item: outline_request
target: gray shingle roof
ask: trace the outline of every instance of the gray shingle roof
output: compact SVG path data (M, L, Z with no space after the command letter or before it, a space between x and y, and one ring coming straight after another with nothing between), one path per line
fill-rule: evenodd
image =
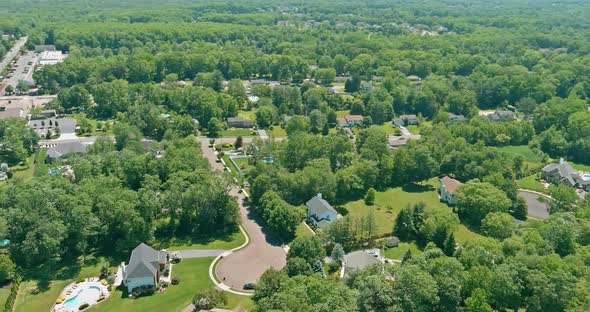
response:
M345 255L345 259L346 273L352 270L358 269L362 269L374 264L382 263L377 256L372 255L365 251L355 251Z
M166 259L166 252L158 251L143 243L140 243L132 252L129 263L126 268L125 275L125 279L130 278L150 277L155 276L161 263L165 263Z
M86 145L78 142L74 142L70 143L62 143L48 149L47 154L48 157L56 159L70 154L77 153L84 153L86 150Z
M335 209L326 201L324 199L317 197L319 196L314 196L313 198L308 201L307 201L306 205L307 207L314 215L319 216L324 213L328 211L333 211L331 212L337 213Z

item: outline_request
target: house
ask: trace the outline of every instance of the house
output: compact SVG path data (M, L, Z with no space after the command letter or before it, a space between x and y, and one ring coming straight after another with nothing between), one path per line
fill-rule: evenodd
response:
M454 205L457 203L456 192L458 188L462 183L455 179L451 178L447 176L445 176L439 179L439 186L440 200L450 205Z
M6 181L8 178L8 176L6 172L2 171L0 171L0 181Z
M361 270L372 265L376 264L383 263L383 259L380 255L379 249L374 249L372 250L367 250L355 251L345 255L344 257L341 274L340 273L341 278L348 276L355 270Z
M371 91L373 89L373 85L371 83L367 82L362 82L360 88L362 91L367 92Z
M392 121L393 126L398 127L404 126L404 121L400 118L394 118Z
M449 123L454 123L465 122L466 120L466 118L462 115L458 115L449 112Z
M395 236L390 236L383 239L383 244L385 248L393 248L398 246L400 242L401 242L399 238Z
M321 193L306 202L307 212L307 220L317 227L322 227L327 224L337 219L338 214L336 210L325 200L323 199Z
M487 115L490 121L494 122L503 121L510 121L515 119L515 114L511 111L503 110L505 111L495 111L494 113Z
M375 82L382 82L384 78L385 77L381 76L373 75L371 78L372 81Z
M411 114L407 115L402 115L398 117L404 122L404 125L415 125L419 124L419 120L417 116L414 114Z
M548 182L559 185L565 185L582 189L586 191L590 191L590 173L581 172L576 170L571 167L567 161L560 159L560 163L553 163L546 166L542 169L541 174L541 178Z
M144 286L156 286L160 279L160 273L165 268L167 260L167 253L163 251L159 251L141 242L132 252L128 265L121 263L122 272L124 285L127 286L128 292L132 293L133 289Z
M244 119L241 117L229 117L231 118L227 118L227 123L229 127L240 128L250 128L254 125L252 120Z
M388 143L390 147L391 148L395 150L396 149L407 144L410 140L418 140L422 137L419 135L412 135L414 134L407 135L404 134L400 135L390 135L388 138Z
M352 127L363 123L364 119L364 117L360 115L349 115L342 118L338 118L338 123L340 127Z
M8 164L6 163L1 163L0 166L0 171L3 172L8 172L9 168Z
M32 109L43 107L57 96L0 96L0 119L11 118L26 118Z
M63 142L65 143L60 143L48 148L47 154L46 155L47 159L52 160L65 158L70 155L75 154L81 154L86 152L86 145L79 142Z
M421 82L422 79L420 77L413 75L412 75L405 77L411 82Z

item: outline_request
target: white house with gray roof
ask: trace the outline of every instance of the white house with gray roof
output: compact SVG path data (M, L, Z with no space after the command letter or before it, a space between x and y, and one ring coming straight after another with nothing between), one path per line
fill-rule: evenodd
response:
M541 178L546 180L548 182L559 185L566 185L571 187L575 187L586 190L586 191L590 191L590 173L581 172L574 169L572 167L568 162L561 159L559 163L553 163L546 166L542 169L541 174Z
M321 193L306 202L307 212L307 220L313 224L317 227L322 227L327 224L337 219L338 214L336 210L325 200L323 199Z
M124 285L128 287L128 292L131 293L136 288L144 286L156 286L160 279L160 273L165 267L167 260L167 252L156 250L144 243L140 243L132 252L129 262L126 266L123 262L121 265Z

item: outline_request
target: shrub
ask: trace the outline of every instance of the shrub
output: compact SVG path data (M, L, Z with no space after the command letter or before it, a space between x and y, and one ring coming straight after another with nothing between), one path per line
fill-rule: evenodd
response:
M180 278L178 277L173 277L171 280L171 284L174 285L178 285L180 282Z
M80 305L78 309L80 310L80 311L85 309L89 307L89 304L87 303L83 303L85 304Z
M196 310L208 310L216 306L227 303L227 298L225 294L221 291L214 289L205 289L197 291L193 298L193 303L195 306Z
M169 268L165 268L162 272L162 275L166 277L168 277L170 272L169 273Z

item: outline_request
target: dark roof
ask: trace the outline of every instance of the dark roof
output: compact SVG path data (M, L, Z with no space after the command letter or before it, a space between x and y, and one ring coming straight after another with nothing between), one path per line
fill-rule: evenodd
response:
M459 115L452 113L449 112L449 120L454 121L465 121L466 119L463 115Z
M315 196L305 203L307 207L314 215L318 216L328 211L332 212L337 213L335 209L325 200L319 197L319 196Z
M126 268L125 273L125 279L130 278L150 277L155 276L161 263L165 263L166 259L166 253L161 251L157 251L144 243L140 243L132 252L129 263Z
M403 126L404 124L403 120L399 118L394 118L392 121L393 125L398 126Z
M230 123L235 123L240 122L240 123L244 121L244 119L240 117L229 117L231 118L227 118L227 122Z
M394 244L398 244L400 243L400 239L398 237L394 236L389 236L391 237L387 237L382 240L386 243Z
M461 182L455 179L451 178L447 176L444 176L444 177L440 179L441 184L444 186L446 191L450 193L454 193L457 188L462 184Z
M361 115L349 115L344 117L347 122L354 121L363 121L364 119L365 118Z
M355 251L345 255L345 261L346 271L353 269L362 269L374 264L382 263L377 256L372 255L365 251Z
M70 154L79 153L84 153L86 150L86 145L79 142L72 142L70 143L62 143L48 149L47 156L54 159L60 158L66 156Z
M418 119L416 115L414 114L410 114L406 115L402 115L399 117L403 120L414 120Z

